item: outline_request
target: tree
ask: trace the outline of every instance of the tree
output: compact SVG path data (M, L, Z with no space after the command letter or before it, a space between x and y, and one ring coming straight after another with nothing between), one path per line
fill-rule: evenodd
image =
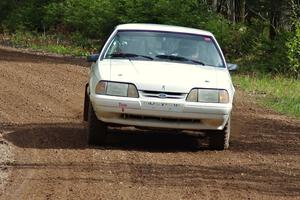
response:
M282 9L282 0L270 0L269 5L270 5L269 8L270 12L269 17L270 22L269 20L270 25L269 30L269 38L272 40L274 40L277 34L277 30L280 24L281 15Z

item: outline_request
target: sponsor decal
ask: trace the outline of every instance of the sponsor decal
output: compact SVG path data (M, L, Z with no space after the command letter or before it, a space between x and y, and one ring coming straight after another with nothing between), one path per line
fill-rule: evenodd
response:
M125 110L128 106L128 105L123 103L119 103L119 108L121 108L121 111L124 112Z
M209 42L211 42L211 38L209 37L204 37L204 41Z

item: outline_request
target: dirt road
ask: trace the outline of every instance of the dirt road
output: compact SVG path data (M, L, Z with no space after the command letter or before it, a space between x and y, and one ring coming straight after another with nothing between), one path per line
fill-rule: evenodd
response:
M76 59L27 54L0 47L0 177L0 199L142 199L273 199L300 199L300 121L281 116L262 108L258 108L249 96L238 92L232 123L233 129L230 149L226 151L195 150L195 139L190 136L152 132L119 131L115 130L110 132L108 145L104 147L88 147L86 140L85 125L82 121L82 114L84 85L87 79L89 69L83 66L84 62Z

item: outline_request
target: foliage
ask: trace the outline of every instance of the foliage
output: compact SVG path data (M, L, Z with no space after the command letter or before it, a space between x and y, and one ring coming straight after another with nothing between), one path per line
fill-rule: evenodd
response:
M47 23L48 27L59 25L63 25L63 28L68 32L79 32L87 37L94 38L102 38L106 36L111 30L115 24L113 21L115 19L114 14L114 10L113 5L107 0L91 0L87 1L79 0L67 0L63 2L55 2L50 4L45 7L46 11L44 18ZM54 28L60 28L59 26Z
M90 53L88 51L92 49L87 50L87 49L72 45L64 40L64 36L54 35L46 35L48 36L41 35L37 33L32 34L32 33L25 31L17 31L16 33L12 35L10 40L11 40L13 46L25 48L29 48L33 50L43 51L60 54L65 55L82 56L86 56Z
M300 4L299 0L298 3L293 0L292 1L292 9L293 13L291 18L294 30L293 29L294 34L290 38L286 44L286 45L288 49L287 55L289 63L289 72L297 78L299 78L300 76Z
M12 0L0 0L4 2L2 2L2 6L1 11L7 9L9 10L6 10L7 14L2 17L3 22L2 22L5 26L7 28L12 31L21 30L43 30L44 28L44 23L42 19L42 15L43 17L45 13L43 6L47 4L47 1L41 0L28 0L24 1Z
M288 50L287 55L288 53L289 68L289 72L299 79L300 75L300 22L297 22L295 29L295 34L287 43Z
M300 118L300 82L294 79L290 79L282 76L272 76L263 74L259 74L245 75L238 75L233 76L233 80L234 84L248 93L253 96L256 97L261 104L273 109L283 114L287 114L295 117Z

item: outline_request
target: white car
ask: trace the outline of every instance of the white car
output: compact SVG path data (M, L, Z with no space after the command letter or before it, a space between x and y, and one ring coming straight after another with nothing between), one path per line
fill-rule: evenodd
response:
M107 131L107 127L111 125L166 129L189 130L194 130L207 133L210 147L214 149L221 150L228 148L229 144L231 111L235 90L228 70L235 70L237 65L227 64L218 43L212 33L196 29L173 26L149 24L125 24L117 26L101 50L100 54L88 56L88 61L92 62L89 81L86 87L84 118L88 123L88 144L104 144Z

